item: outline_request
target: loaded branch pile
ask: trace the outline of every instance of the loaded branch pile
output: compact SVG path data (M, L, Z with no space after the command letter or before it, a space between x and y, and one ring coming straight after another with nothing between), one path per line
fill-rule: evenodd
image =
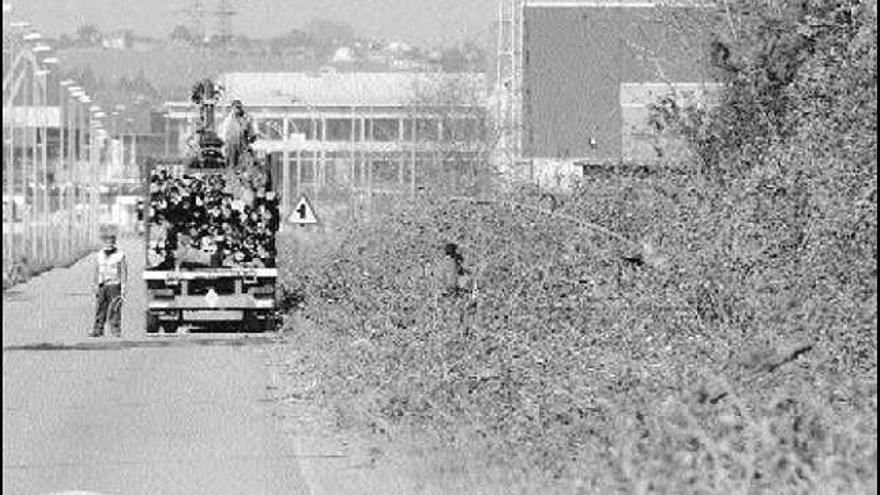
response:
M150 254L158 268L169 269L175 266L191 267L206 266L221 267L245 266L258 267L273 267L275 263L275 235L279 226L278 200L271 188L270 177L259 167L195 176L189 175L174 176L165 170L154 171L151 176L150 188L151 234Z

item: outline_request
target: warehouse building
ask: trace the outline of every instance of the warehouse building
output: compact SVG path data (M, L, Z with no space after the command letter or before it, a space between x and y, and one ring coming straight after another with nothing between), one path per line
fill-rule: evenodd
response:
M693 101L704 101L717 90L717 85L708 83L701 64L702 46L699 27L705 12L697 8L669 5L663 7L644 1L567 1L531 0L521 4L521 80L516 98L521 106L521 156L519 173L543 185L558 187L588 169L657 163L661 146L648 126L648 106L662 96L670 94Z
M485 80L483 74L403 73L230 73L222 75L217 82L225 88L224 101L240 99L253 119L260 136L254 147L271 156L276 184L283 193L282 211L289 212L299 195L344 197L353 194L413 193L432 174L445 168L478 166L486 152L486 97ZM172 141L176 142L176 153L186 152L198 113L196 107L187 102L171 102L166 104Z

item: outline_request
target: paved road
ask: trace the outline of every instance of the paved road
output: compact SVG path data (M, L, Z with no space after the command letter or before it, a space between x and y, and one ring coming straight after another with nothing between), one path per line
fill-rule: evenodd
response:
M51 271L3 295L3 494L38 494L79 490L112 494L291 494L310 493L295 453L272 419L266 372L260 351L264 338L222 338L201 336L145 337L143 333L142 284L133 283L123 315L123 340L106 339L98 341L86 339L95 300L88 289L90 258L67 269ZM140 277L140 246L135 240L121 244L131 257L133 277Z

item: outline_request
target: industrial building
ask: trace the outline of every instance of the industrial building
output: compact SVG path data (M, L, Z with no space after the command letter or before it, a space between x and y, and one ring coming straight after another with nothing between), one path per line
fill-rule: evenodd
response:
M521 177L554 187L582 174L585 168L657 163L659 158L656 138L648 128L648 106L661 96L672 93L678 98L702 101L717 90L717 85L708 83L700 61L703 46L698 28L703 11L697 8L668 3L663 6L647 1L603 1L501 0L497 82L501 126L510 135L505 141L517 160L516 171Z
M241 99L254 122L260 137L253 147L270 155L277 189L283 192L282 212L289 212L299 196L306 193L311 197L355 194L412 193L437 172L479 166L486 154L486 82L483 74L318 72L314 73L227 73L216 80L224 89L224 102ZM168 102L167 107L171 140L177 147L171 153L185 153L198 115L196 107L188 102ZM225 107L217 118L219 122L225 115Z

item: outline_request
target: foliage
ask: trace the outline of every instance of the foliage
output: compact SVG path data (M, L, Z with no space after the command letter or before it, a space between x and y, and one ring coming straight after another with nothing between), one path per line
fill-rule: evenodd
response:
M76 28L76 38L79 43L89 46L100 44L102 34L95 24L83 24Z
M196 36L192 33L190 29L183 25L176 25L170 33L168 38L172 41L184 43L194 43L199 41Z
M670 99L663 100L656 108L655 122L661 127L667 126L689 138L700 158L702 166L721 176L742 176L773 160L768 150L784 143L822 147L831 145L843 136L854 133L865 138L876 133L876 2L848 1L765 2L751 0L732 4L720 3L712 29L715 39L710 43L708 58L715 76L724 86L720 104L710 109L680 108ZM873 155L872 149L852 149L861 156ZM825 125L809 127L818 119Z
M388 433L401 426L433 433L438 440L457 446L477 444L512 469L536 467L579 493L868 493L876 482L876 376L877 354L876 217L876 8L869 3L756 2L721 5L718 18L733 30L713 44L715 66L725 86L719 105L711 109L679 108L670 100L657 107L657 125L686 135L698 159L686 173L586 178L573 194L542 204L543 192L524 189L490 200L456 201L431 188L415 204L394 209L375 221L354 226L324 264L291 270L316 330L295 337L313 355L318 388L345 419ZM446 297L439 288L437 271L446 241L461 246L471 285L464 296Z
M826 485L836 476L850 476L840 493L862 487L871 458L872 407L869 372L855 362L835 363L835 356L854 354L843 344L826 339L797 363L766 372L804 334L783 324L743 330L736 327L742 309L723 300L716 285L701 286L686 264L694 262L693 253L683 252L652 269L626 267L620 256L626 249L591 230L579 231L570 223L550 222L537 210L486 203L462 203L429 197L419 205L354 229L330 262L318 270L302 269L289 279L302 282L307 316L318 323L319 334L298 337L322 363L319 387L347 418L386 432L398 424L428 431L456 445L479 441L497 458L511 464L537 465L574 483L627 491L629 485L652 480L660 493L691 493L707 487L721 494L732 487L762 487L780 494L789 484L787 470L802 467L797 457L785 468L762 468L795 438L790 430L764 432L765 422L783 425L816 419L819 439L806 438L810 483ZM561 210L602 224L619 215L626 220L618 227L635 238L651 236L655 216L670 218L679 206L665 195L674 189L681 203L698 202L685 188L667 184L664 192L630 180L623 191L601 182L580 191L592 201L573 198ZM473 285L463 298L442 297L434 273L447 240L463 247L466 268L472 275ZM857 408L827 410L831 384L812 392L808 384L830 379ZM865 306L852 316L852 330L870 329L871 309ZM642 199L608 206L609 197L637 190ZM788 309L766 304L767 320L786 318ZM842 455L855 470L838 470L827 462ZM752 356L754 349L780 349L779 356ZM812 444L837 435L840 443L868 439L854 444ZM853 421L866 430L861 433L836 428ZM843 311L824 308L823 318L840 317ZM789 399L798 405L796 411L775 407ZM518 199L537 208L539 195ZM687 463L692 475L677 471L678 463ZM748 479L759 471L761 482Z

